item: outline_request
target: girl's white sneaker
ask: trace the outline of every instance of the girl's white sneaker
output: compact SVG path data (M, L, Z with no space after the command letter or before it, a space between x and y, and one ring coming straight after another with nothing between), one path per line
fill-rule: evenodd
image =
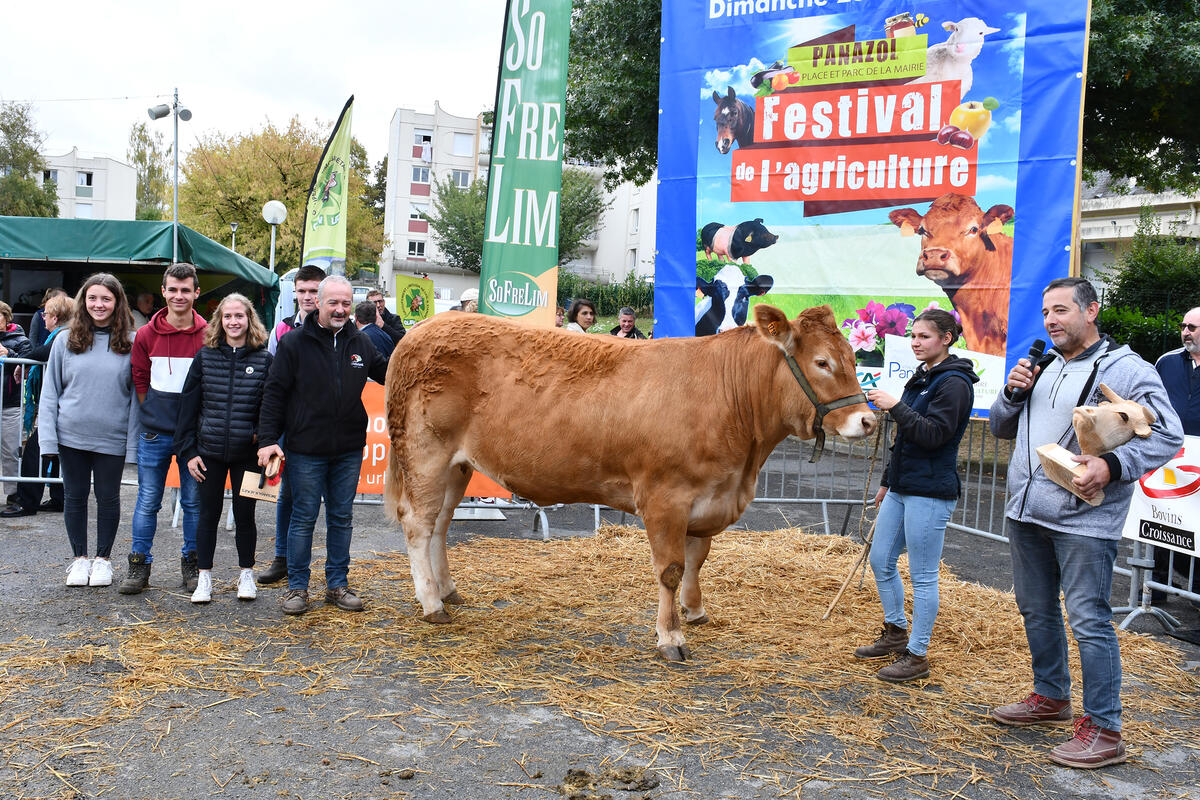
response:
M249 568L243 568L241 572L238 584L237 593L238 600L254 600L256 597L256 584L253 570Z
M89 578L91 569L91 561L85 557L77 557L72 563L68 571L66 582L66 586L87 586L89 582Z
M97 557L92 564L88 585L92 587L97 587L110 586L113 581L113 570L110 560Z
M211 602L212 588L211 570L206 570L202 569L198 571L197 586L191 597L191 602L195 604L205 604Z

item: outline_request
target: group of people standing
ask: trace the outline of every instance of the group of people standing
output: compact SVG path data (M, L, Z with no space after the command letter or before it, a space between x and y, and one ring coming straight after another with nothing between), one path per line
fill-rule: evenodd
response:
M164 272L161 291L167 304L137 329L122 285L112 274L100 273L87 278L73 302L66 295L47 301L43 314L51 334L44 346L46 362L31 440L47 464L56 459L62 466L64 523L74 556L67 573L67 586L107 587L114 582L112 552L120 519L120 483L125 463L137 462L138 484L127 573L117 587L122 594L138 594L149 585L158 517L172 459L179 465L179 497L183 515L182 580L194 603L211 602L213 561L226 481L231 482L239 566L238 599L254 600L258 583L289 579L282 610L292 615L307 612L312 536L321 502L325 501L327 522L326 601L346 610L362 610L362 601L348 586L351 516L367 422L360 394L367 378L383 383L388 360L351 321L352 285L342 276L327 277L318 267L302 267L295 281L299 311L267 332L250 300L238 293L224 296L207 322L194 309L200 284L194 265L178 262ZM276 455L284 458L274 562L257 580L254 573L256 542L255 501L238 494L244 474L263 468ZM88 497L94 491L97 506L96 539L89 558ZM38 351L13 344L0 353L39 358ZM384 308L372 321L386 321Z
M1121 662L1110 602L1113 569L1135 481L1173 458L1182 444L1183 430L1174 406L1191 402L1187 387L1200 383L1187 377L1200 361L1200 345L1187 335L1200 329L1200 308L1191 327L1183 326L1186 371L1179 379L1160 361L1158 372L1129 348L1100 333L1097 324L1099 305L1094 287L1084 278L1065 278L1051 281L1043 292L1043 322L1053 345L1036 364L1020 358L990 409L989 424L996 437L1015 440L1008 470L1009 497L1005 510L1017 606L1023 618L1033 667L1033 691L1022 699L992 709L991 718L1004 726L1075 725L1072 738L1049 751L1050 760L1067 767L1094 768L1125 761L1126 751L1121 732ZM924 312L913 322L911 346L920 365L899 399L877 389L867 398L891 417L897 432L877 500L879 509L869 556L884 613L884 625L877 640L854 651L857 658L895 658L877 673L880 679L899 683L929 676L927 652L938 609L938 570L946 526L959 496L958 449L973 406L974 371L971 363L948 352L962 330L950 314L937 310ZM1085 471L1072 482L1081 497L1091 499L1103 489L1103 499L1094 507L1052 481L1041 469L1035 448L1053 441L1079 454L1072 418L1073 408L1101 401L1100 384L1149 408L1156 416L1148 438L1135 437L1105 455L1074 455ZM1083 715L1074 716L1062 602L1079 651L1083 682ZM904 589L896 567L899 554L907 546L913 592L913 619L910 627L904 607Z
M597 321L597 306L590 300L582 298L572 302L568 311L561 306L556 307L556 327L585 334ZM636 315L634 309L625 305L619 310L618 325L612 328L608 333L619 338L644 339L649 338L636 325Z

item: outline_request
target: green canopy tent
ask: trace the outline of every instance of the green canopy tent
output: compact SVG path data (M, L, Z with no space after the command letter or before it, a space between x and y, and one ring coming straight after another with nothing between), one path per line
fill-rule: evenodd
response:
M161 275L172 260L172 221L91 220L0 216L0 296L18 312L33 312L47 287L61 286L73 295L89 274L102 271L116 274L129 292L150 291L160 300ZM279 293L279 278L274 273L186 226L179 225L179 260L195 264L201 279L201 297L195 307L203 315L224 296L235 291L246 295L255 305L269 330Z

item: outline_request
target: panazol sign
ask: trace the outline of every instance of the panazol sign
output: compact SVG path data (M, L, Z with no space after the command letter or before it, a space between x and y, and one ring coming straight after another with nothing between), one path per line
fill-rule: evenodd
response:
M570 0L510 0L506 15L494 122L480 291L480 312L520 319L536 324L552 325L557 291L558 223L567 58L571 8Z

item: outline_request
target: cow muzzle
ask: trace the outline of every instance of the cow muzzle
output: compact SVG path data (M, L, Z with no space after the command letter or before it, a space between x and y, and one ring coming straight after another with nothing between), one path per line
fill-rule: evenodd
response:
M872 435L878 427L878 421L874 412L867 410L853 411L847 414L837 424L833 432L845 439L853 441L860 440Z
M916 269L917 275L924 276L936 281L944 280L956 275L958 271L958 258L954 252L946 248L927 248L922 251Z

